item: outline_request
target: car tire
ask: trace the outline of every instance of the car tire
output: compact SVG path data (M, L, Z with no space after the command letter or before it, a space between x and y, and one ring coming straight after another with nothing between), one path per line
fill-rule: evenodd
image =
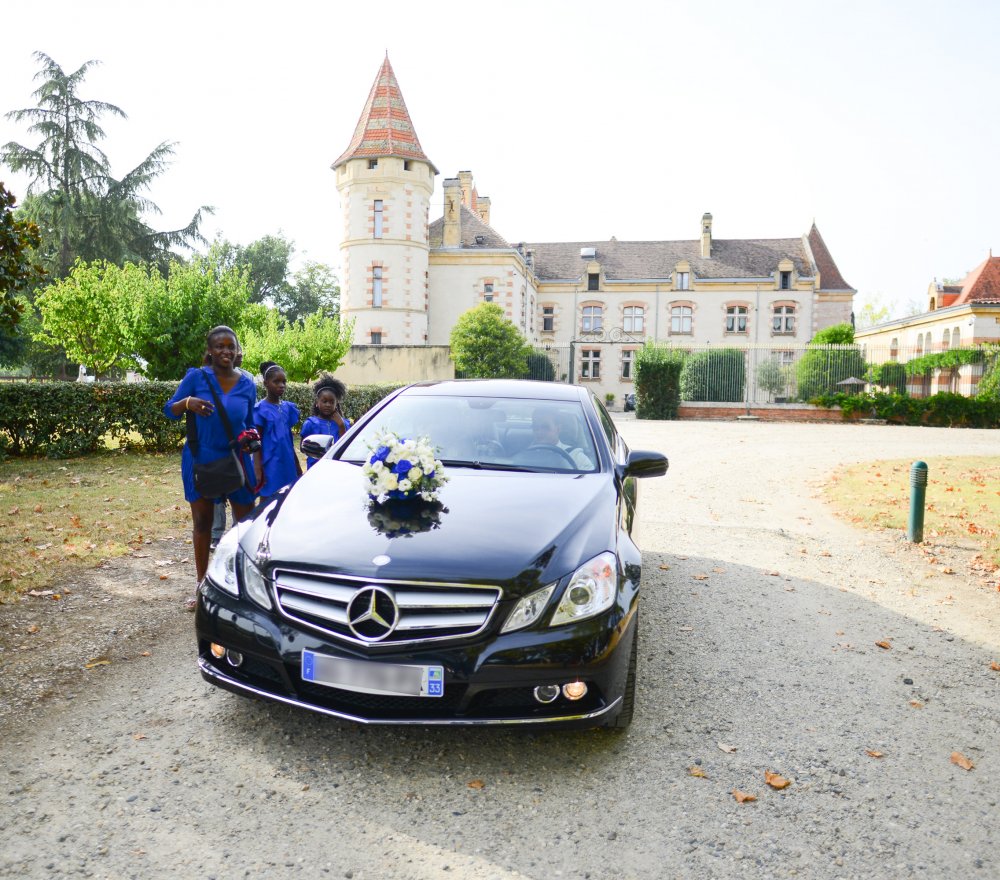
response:
M637 666L638 634L638 616L637 614L632 645L630 653L626 682L622 700L622 708L619 714L611 721L607 723L606 727L611 730L624 731L630 726L634 715Z

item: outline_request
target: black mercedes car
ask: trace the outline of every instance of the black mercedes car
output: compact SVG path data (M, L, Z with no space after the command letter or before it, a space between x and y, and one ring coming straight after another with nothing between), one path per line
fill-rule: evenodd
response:
M219 544L199 592L196 625L201 673L208 682L239 694L271 700L366 724L628 727L634 711L641 552L636 544L637 478L663 476L669 464L661 453L628 449L600 400L583 387L534 381L470 380L418 383L394 392L365 414L338 443L320 436L302 438L302 450L318 460L297 483L229 532ZM434 445L436 462L424 468L448 480L428 499L374 498L370 472L386 433L399 438L424 438Z

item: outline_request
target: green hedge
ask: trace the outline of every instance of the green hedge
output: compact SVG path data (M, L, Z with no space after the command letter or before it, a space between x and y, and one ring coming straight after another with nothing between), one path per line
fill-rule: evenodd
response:
M681 398L687 401L739 402L744 399L746 353L742 350L731 348L722 348L692 353L685 358L680 379L680 388Z
M957 394L944 392L925 398L913 398L903 394L885 393L871 393L852 395L841 393L821 395L811 400L814 405L830 408L839 406L845 419L857 414L882 419L898 424L955 427L1000 428L1000 400L981 397L970 398Z
M110 445L160 452L178 448L184 439L184 420L169 420L163 413L163 407L177 387L177 382L95 383L33 381L0 383L0 456L45 456L58 459L93 453ZM359 386L349 389L344 404L345 414L354 422L400 384ZM311 385L304 383L288 383L285 397L298 405L303 420L312 414L313 398ZM258 395L263 397L263 388L258 384Z
M634 382L636 401L636 418L676 420L681 398L680 379L685 357L683 352L648 341L636 354Z

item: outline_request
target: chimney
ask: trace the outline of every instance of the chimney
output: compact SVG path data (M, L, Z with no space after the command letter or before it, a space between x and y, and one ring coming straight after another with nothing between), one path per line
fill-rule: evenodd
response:
M443 181L444 197L444 219L443 246L456 248L461 246L461 214L462 192L461 184L459 178L448 178Z
M491 199L486 196L479 196L477 204L477 211L483 223L489 225L490 221L490 213Z
M461 195L462 203L469 207L470 209L474 209L474 189L473 176L471 171L460 171L458 177L461 187Z
M712 215L709 213L704 213L702 219L701 250L701 257L707 259L711 257L712 239L711 231L712 225Z

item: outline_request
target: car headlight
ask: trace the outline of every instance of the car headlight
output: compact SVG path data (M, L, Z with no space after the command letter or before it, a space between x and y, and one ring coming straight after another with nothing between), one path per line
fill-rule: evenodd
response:
M266 582L263 574L246 552L240 552L237 557L240 570L241 583L247 594L252 600L266 609L270 610L271 604Z
M615 600L617 584L617 563L615 555L606 551L580 566L571 578L553 615L550 626L554 626L578 621L599 614L611 606Z
M207 571L207 576L221 589L235 596L239 594L236 570L236 558L239 536L238 529L235 527L228 530L220 540L211 558Z
M535 622L543 612L557 584L552 584L520 599L501 628L501 632L507 632L523 628Z

